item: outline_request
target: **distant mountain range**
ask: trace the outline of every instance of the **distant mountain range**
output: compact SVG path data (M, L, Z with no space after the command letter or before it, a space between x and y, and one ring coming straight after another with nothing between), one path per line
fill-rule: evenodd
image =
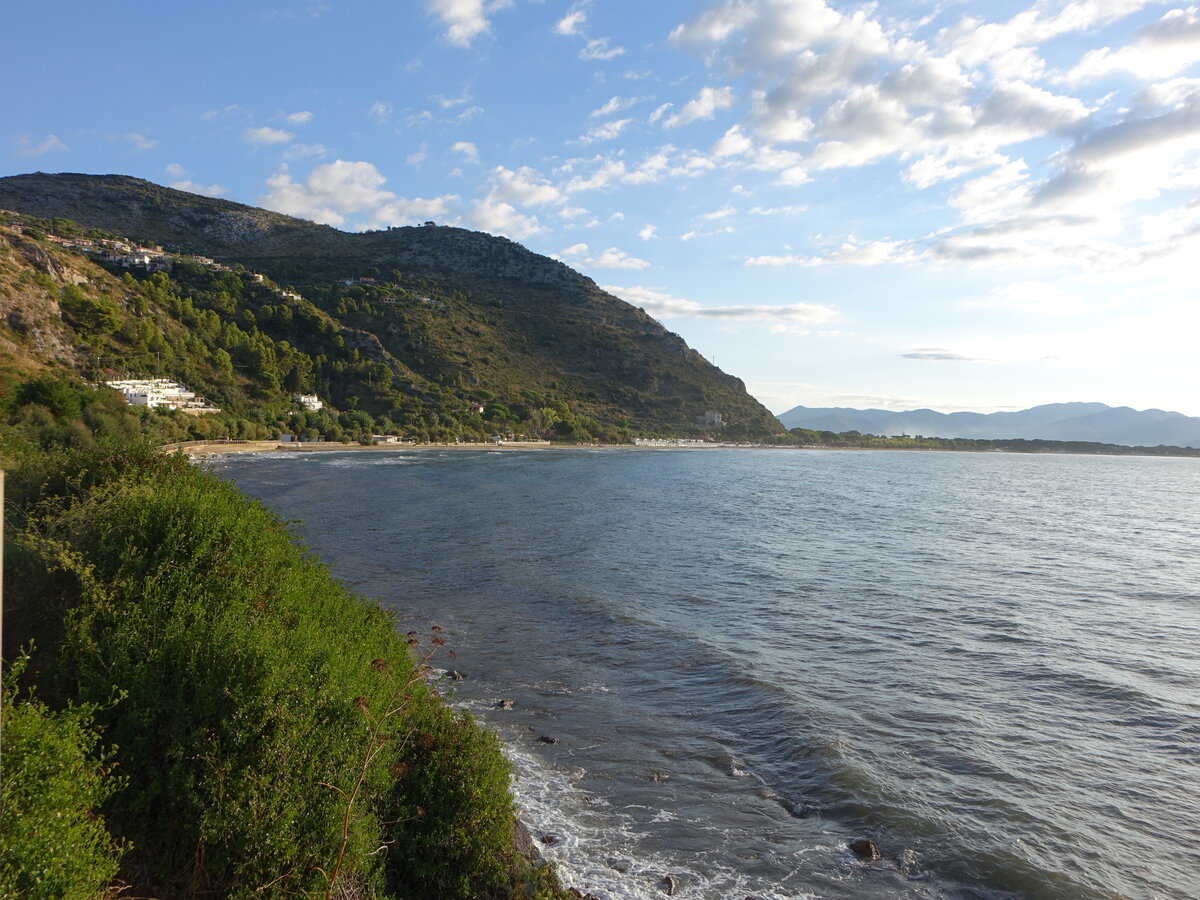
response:
M850 431L885 436L904 434L948 438L1005 439L1030 439L1101 442L1130 446L1150 446L1167 445L1200 448L1200 418L1156 409L1138 411L1128 407L1111 407L1102 403L1073 402L1043 405L1020 411L985 414L972 412L942 413L927 409L898 412L878 409L824 408L795 407L777 417L789 429L800 427L819 431L844 432Z

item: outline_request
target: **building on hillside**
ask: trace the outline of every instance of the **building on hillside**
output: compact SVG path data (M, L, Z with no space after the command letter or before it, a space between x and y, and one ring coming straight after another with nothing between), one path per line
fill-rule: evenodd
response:
M296 394L293 399L307 410L315 412L323 409L324 403L314 394Z
M708 410L703 415L696 418L695 422L697 426L707 428L719 428L723 427L723 418L721 413L716 411Z
M197 414L219 412L220 409L177 382L166 379L128 379L106 381L105 385L122 393L129 405L173 409Z

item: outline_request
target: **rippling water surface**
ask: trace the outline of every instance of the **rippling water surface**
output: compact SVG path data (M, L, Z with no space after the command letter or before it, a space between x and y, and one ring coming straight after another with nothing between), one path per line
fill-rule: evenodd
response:
M681 898L1186 898L1200 892L1200 460L993 454L789 451L444 451L231 456L216 467L301 527L310 546L352 587L398 610L407 627L443 624L465 678L455 698L501 734L521 776L516 787L526 821L572 884L605 898L661 897L663 875L675 875ZM864 864L845 849L858 836L875 839L886 859ZM512 712L492 709L500 697L516 699Z

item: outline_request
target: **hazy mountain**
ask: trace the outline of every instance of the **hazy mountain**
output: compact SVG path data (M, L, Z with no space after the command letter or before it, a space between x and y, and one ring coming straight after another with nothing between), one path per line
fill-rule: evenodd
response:
M1021 411L986 414L972 412L942 413L927 409L898 412L878 409L818 408L796 407L777 417L788 427L839 432L854 430L862 433L888 436L903 434L948 438L1007 439L1037 439L1067 441L1090 441L1133 446L1170 445L1200 447L1200 418L1156 409L1138 411L1127 407L1114 408L1101 403L1073 402L1043 405Z

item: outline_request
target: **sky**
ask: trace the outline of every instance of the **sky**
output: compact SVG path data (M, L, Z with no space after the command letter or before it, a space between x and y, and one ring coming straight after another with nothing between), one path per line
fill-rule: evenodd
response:
M8 86L0 97L0 175L37 171L127 174L356 231L433 221L499 234L569 263L613 294L645 309L779 413L796 405L994 411L1054 402L1087 401L1200 413L1200 7L1144 0L837 2L830 0L378 0L62 3L9 5L0 39Z

